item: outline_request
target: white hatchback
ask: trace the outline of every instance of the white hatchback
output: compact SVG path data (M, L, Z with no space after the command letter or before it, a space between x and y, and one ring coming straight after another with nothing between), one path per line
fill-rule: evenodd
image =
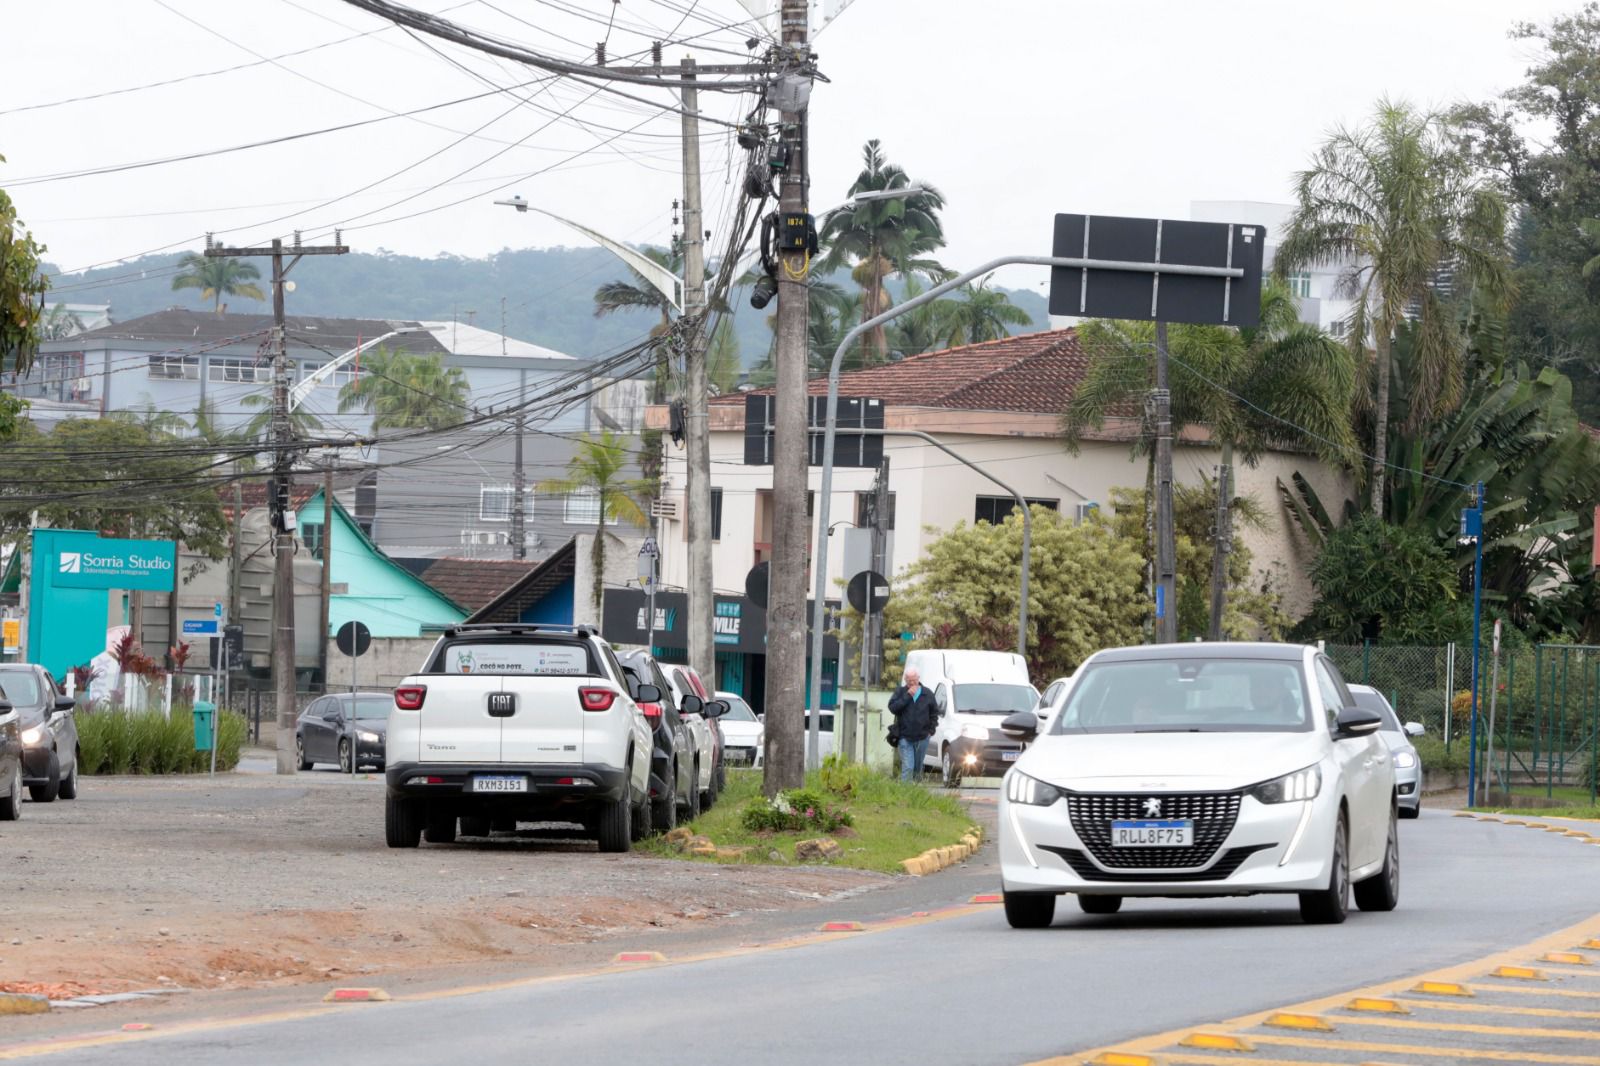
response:
M1305 921L1343 922L1352 890L1361 910L1390 911L1398 902L1400 871L1394 770L1377 715L1358 707L1335 666L1313 647L1240 643L1143 646L1097 652L1080 667L1062 705L1042 734L1033 711L1011 716L1001 727L1010 735L1033 742L1005 778L998 812L1005 913L1013 928L1048 927L1060 894L1075 894L1086 914L1114 914L1125 898L1296 893Z

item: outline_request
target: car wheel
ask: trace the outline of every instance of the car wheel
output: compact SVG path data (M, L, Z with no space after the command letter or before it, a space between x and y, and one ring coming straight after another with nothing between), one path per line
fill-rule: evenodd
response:
M1354 895L1357 906L1364 911L1383 912L1392 911L1398 904L1400 888L1400 857L1396 814L1392 810L1388 828L1384 863L1379 873L1354 885Z
M667 793L651 801L652 815L652 826L655 831L665 833L677 826L677 802L675 793L677 778L677 768L675 762L669 770Z
M60 779L60 768L59 757L57 753L51 752L45 775L46 780L44 784L29 787L29 796L34 802L43 803L54 802L59 793Z
M478 816L464 816L459 819L459 832L461 836L470 837L489 837L491 830L491 822L489 818Z
M388 848L415 848L420 844L423 827L420 801L386 793L385 814L385 835Z
M1084 913L1092 915L1108 915L1115 914L1120 910L1124 897L1112 895L1078 895L1078 902L1081 909Z
M715 775L715 789L718 794L726 790L726 750L724 750L724 759L719 761Z
M295 740L295 750L298 769L301 771L307 771L313 769L313 764L311 760L307 759L305 753L303 736L297 734Z
M20 819L22 810L22 793L23 789L20 763L14 768L8 794L5 799L0 800L0 821L15 821Z
M60 781L59 797L64 800L75 800L78 796L79 755L75 753L70 772Z
M960 788L962 777L960 769L952 762L948 743L942 747L940 758L941 775L944 786L948 788Z
M1421 806L1420 801L1416 805L1411 807L1401 806L1398 811L1399 817L1406 819L1416 819L1420 817Z
M623 795L616 800L603 805L598 819L596 835L600 852L625 853L631 849L634 805L630 772L625 779Z
M1049 927L1053 921L1056 903L1056 895L1047 893L1021 893L1005 891L1003 895L1003 907L1007 922L1013 929L1040 929Z
M341 773L352 773L351 759L352 755L350 742L347 738L340 741L338 751L338 765Z
M430 811L425 814L423 836L428 843L445 844L454 842L457 836L457 819L454 814L446 811Z
M1348 845L1348 818L1341 810L1337 824L1328 886L1324 889L1298 894L1302 920L1312 924L1341 924L1347 917L1350 891Z
M640 796L638 802L634 804L631 816L630 835L631 841L635 843L642 841L651 834L654 828L653 805L647 789Z

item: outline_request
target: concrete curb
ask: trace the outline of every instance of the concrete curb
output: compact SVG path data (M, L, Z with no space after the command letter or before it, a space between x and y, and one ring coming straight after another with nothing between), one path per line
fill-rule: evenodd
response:
M0 1016L45 1013L51 1009L51 1003L46 997L16 993L0 993Z
M116 1003L139 1001L180 993L188 990L182 988L174 987L119 993L90 995L61 1000L49 1001L49 1007L56 1009L81 1009ZM7 1012L0 1006L0 1015Z
M982 827L974 825L963 836L959 842L953 845L930 849L913 858L902 860L901 865L904 872L914 876L923 876L931 874L969 858L976 853L982 842Z

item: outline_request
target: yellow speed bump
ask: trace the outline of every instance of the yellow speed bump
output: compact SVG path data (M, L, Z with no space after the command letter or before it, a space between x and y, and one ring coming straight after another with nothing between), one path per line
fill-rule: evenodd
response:
M1565 835L1576 838L1586 839L1592 839L1591 834L1586 831L1569 829L1565 831Z
M1271 1015L1262 1023L1268 1027L1299 1030L1304 1031L1333 1032L1336 1028L1323 1018L1313 1015L1279 1012Z
M1540 961L1560 964L1584 966L1591 965L1590 961L1586 956L1572 952L1552 952L1544 954Z
M389 995L381 988L336 988L327 993L322 1001L330 1003L384 1002L389 1000Z
M1357 997L1348 1003L1345 1009L1353 1011L1400 1014L1410 1014L1409 1009L1393 1000L1378 998Z
M1527 821L1511 819L1504 819L1503 824L1510 826L1524 826L1528 825Z
M1502 966L1492 971L1491 976L1508 979L1542 981L1548 979L1538 970L1530 967L1510 966Z
M1477 816L1474 813L1466 811L1459 811L1454 814L1454 817L1461 818L1472 818Z
M1158 1060L1151 1056L1139 1054L1113 1051L1102 1053L1089 1062L1088 1066L1157 1066Z
M1478 819L1483 822L1496 823L1502 823L1504 820L1496 816L1488 815L1483 815Z
M1255 1050L1254 1046L1236 1035L1205 1032L1192 1032L1179 1041L1180 1046L1189 1048L1238 1052L1251 1052Z
M1525 822L1523 823L1518 823L1527 827L1542 830L1550 829L1551 827L1544 823Z
M1476 994L1464 985L1459 983L1423 980L1416 985L1409 991L1415 994L1423 994L1465 997L1471 997Z
M1582 944L1578 945L1580 950L1600 951L1600 938L1592 938L1587 940Z
M1566 827L1560 826L1545 826L1544 829L1548 832L1566 834L1570 831Z

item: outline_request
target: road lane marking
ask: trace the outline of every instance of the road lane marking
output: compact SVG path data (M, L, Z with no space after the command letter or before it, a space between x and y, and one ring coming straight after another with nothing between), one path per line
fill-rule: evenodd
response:
M1600 914L1521 946L1407 978L1390 980L1291 1005L1281 1005L1198 1027L1207 1031L1241 1033L1261 1027L1267 1018L1280 1013L1315 1015L1336 1012L1355 999L1389 1000L1400 987L1412 992L1458 998L1454 1006L1470 1009L1478 1004L1460 1004L1459 998L1505 992L1600 999L1600 992L1575 992L1546 985L1481 984L1486 972L1501 966L1514 966L1547 952L1567 949L1573 943L1591 939L1600 940ZM1155 1054L1163 1063L1200 1062L1191 1053L1174 1050L1184 1036L1197 1030L1194 1023L1164 1032L1122 1040L1074 1053L1037 1060L1028 1066L1078 1066L1104 1052ZM1459 1058L1468 1054L1462 1049L1427 1048L1408 1045L1369 1044L1249 1033L1246 1038L1265 1044ZM1553 1055L1548 1053L1481 1051L1474 1048L1469 1055L1486 1061L1560 1064L1564 1066L1600 1066L1600 1056ZM1336 1015L1339 1020L1368 1024L1380 1019L1352 1015ZM1251 1059L1216 1059L1220 1062L1250 1062L1268 1066L1267 1061ZM1600 1033L1584 1034L1600 1043ZM1381 1019L1393 1023L1399 1019Z
M97 1032L0 1047L0 1061L11 1061L145 1040L210 1033L246 1027L289 1023L331 1014L338 1008L321 1004L226 1017L175 1023L152 1033ZM956 905L913 916L887 919L857 933L844 936L813 932L763 944L749 945L674 958L649 969L676 967L694 963L766 954L833 942L993 912L986 906ZM392 997L394 1003L419 1003L596 978L639 973L641 966L607 963L568 972L423 991Z
M1437 1001L1405 1000L1394 1000L1395 1004L1402 1007L1441 1011L1472 1013L1495 1013L1519 1016L1585 1019L1600 1019L1600 1010L1566 1010L1548 1007L1530 1007L1507 1004L1497 1004L1481 1001L1469 1004Z

